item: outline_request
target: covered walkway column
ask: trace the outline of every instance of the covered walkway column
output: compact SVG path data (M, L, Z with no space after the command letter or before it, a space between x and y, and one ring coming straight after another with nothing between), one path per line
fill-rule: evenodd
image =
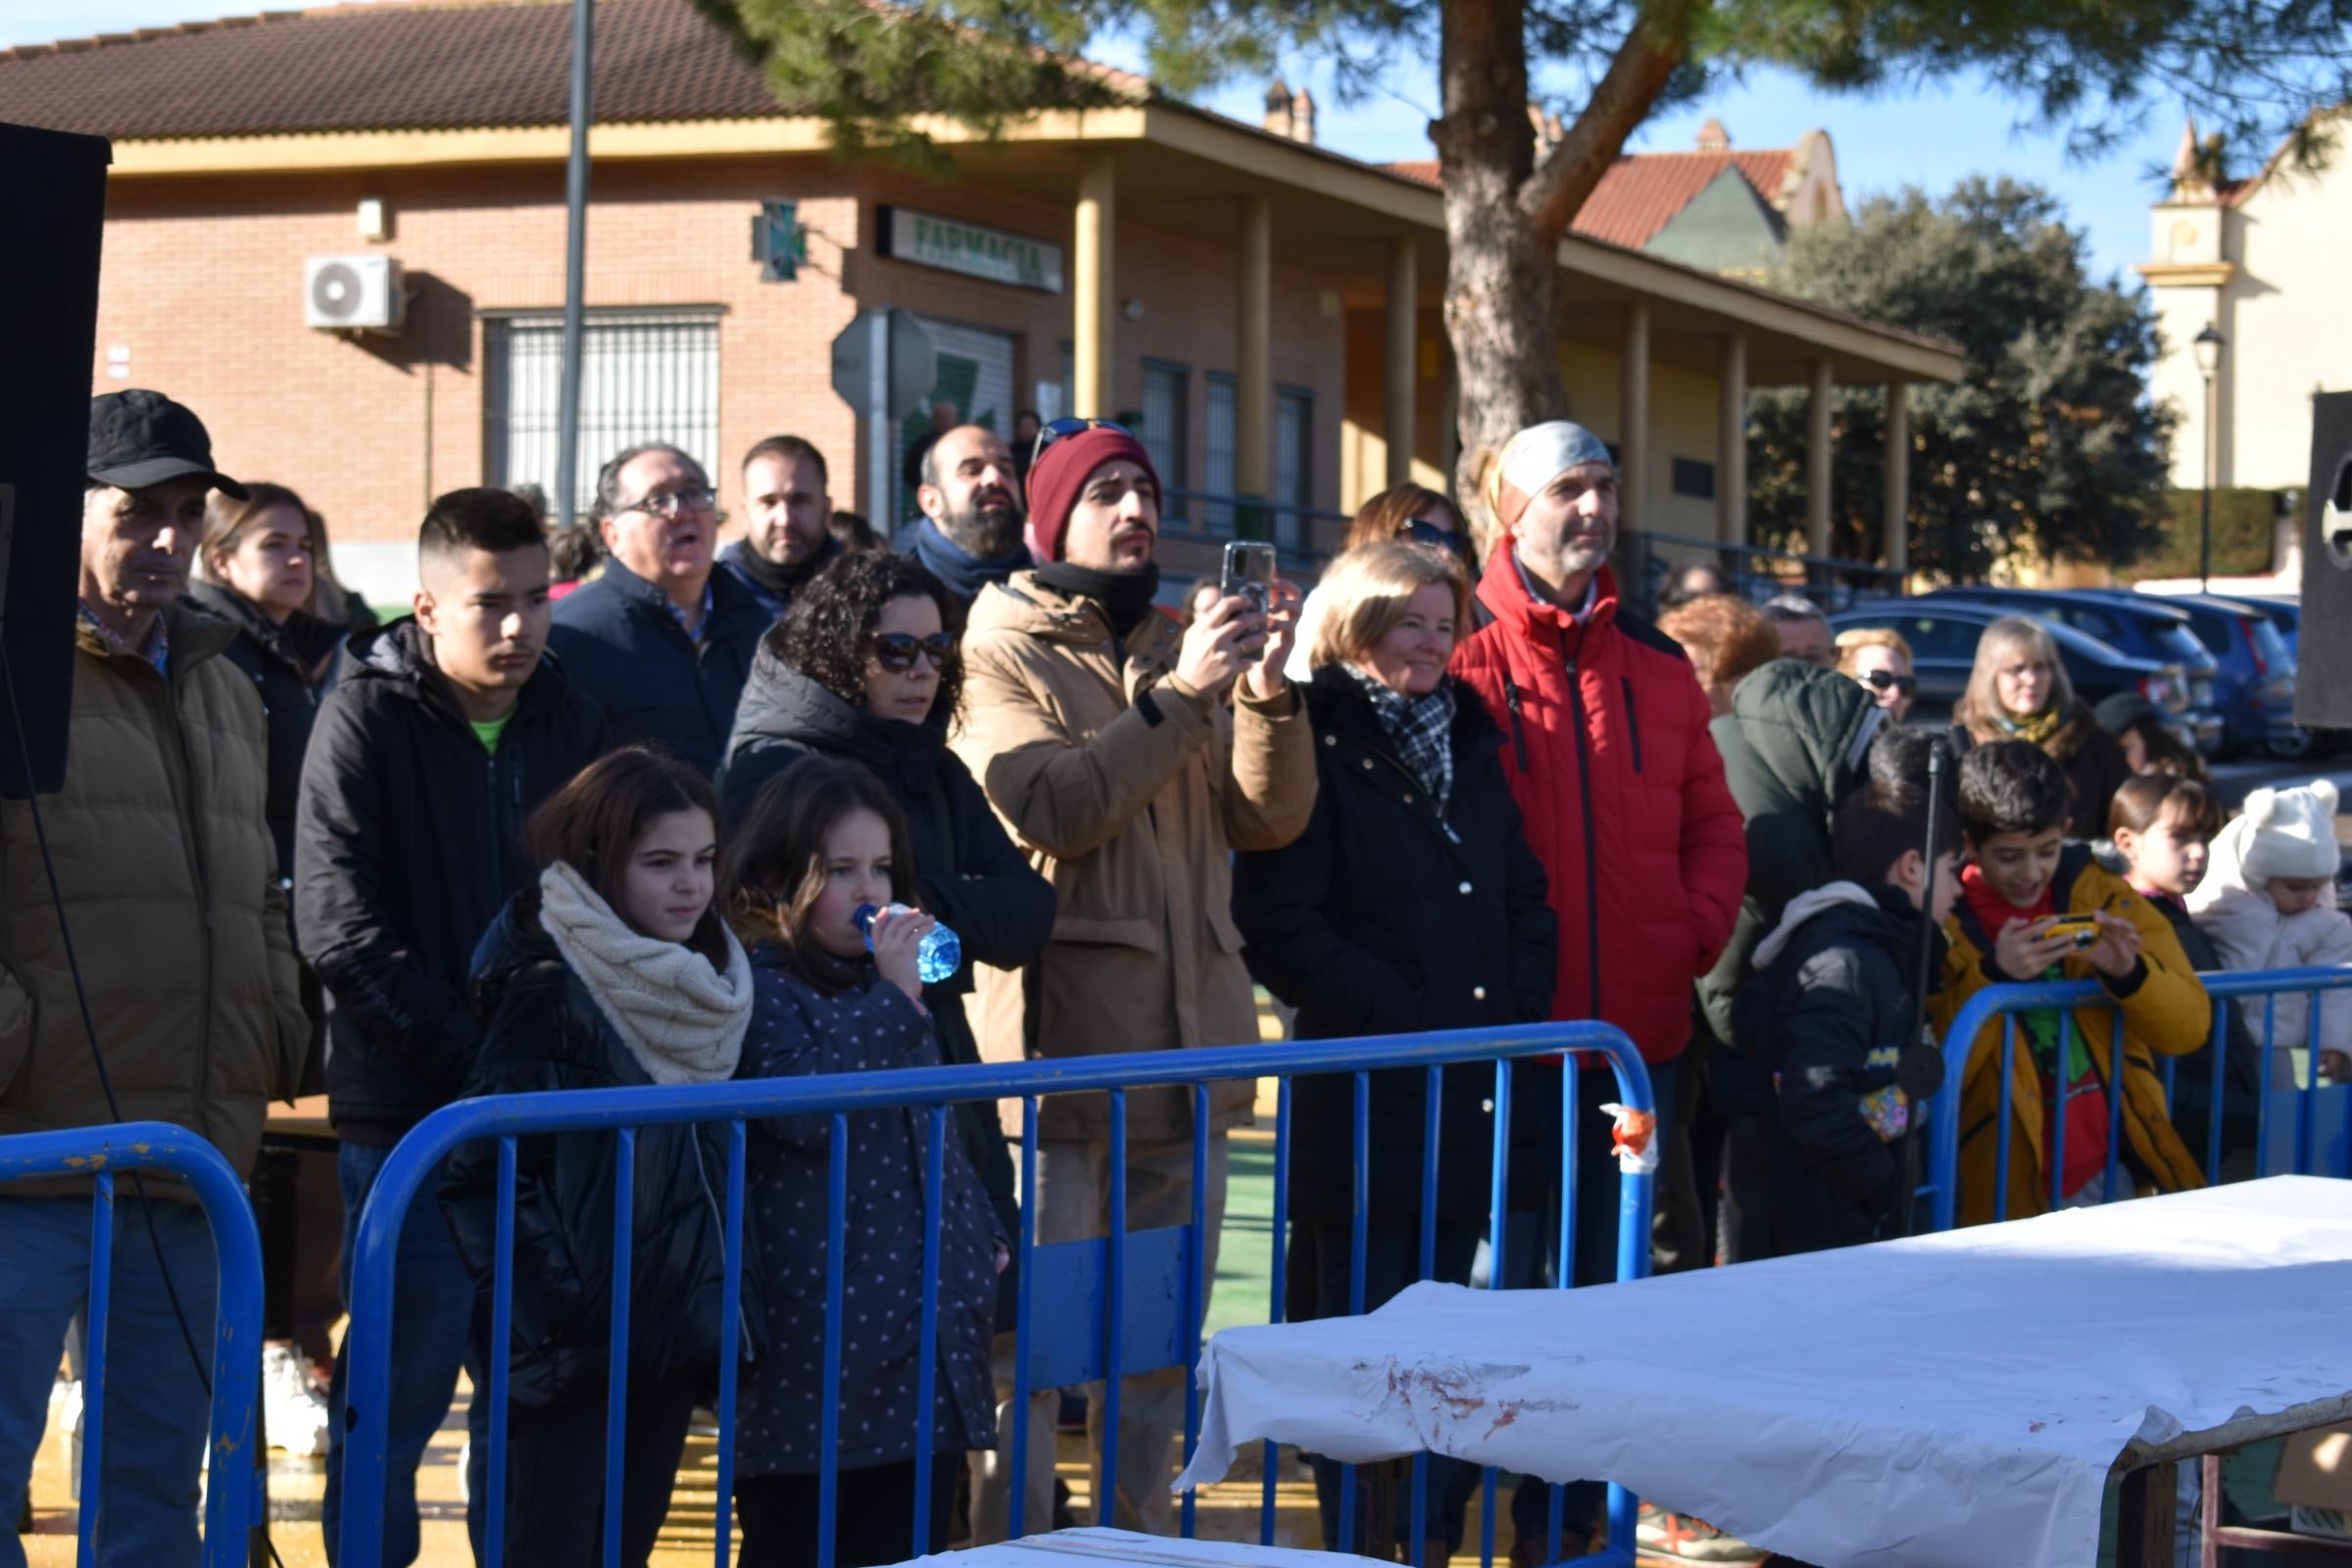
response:
M1905 382L1890 381L1886 388L1883 491L1883 555L1887 567L1908 573L1908 466L1911 445Z
M1113 157L1108 151L1090 151L1082 159L1075 220L1072 296L1073 314L1072 415L1098 418L1110 414L1113 394L1110 381L1114 333L1115 292L1113 262L1116 182Z
M1411 238L1398 238L1388 241L1384 371L1384 420L1387 448L1386 482L1391 487L1410 481L1416 443L1415 418L1417 400L1417 249Z
M1653 527L1644 507L1649 448L1649 357L1650 318L1648 305L1637 303L1628 310L1621 351L1620 482L1620 511L1629 527L1648 531Z
M1747 499L1745 433L1746 357L1744 335L1735 330L1724 337L1721 354L1718 449L1717 528L1719 544L1742 545L1746 544Z
M1237 511L1237 532L1244 538L1272 539L1271 516L1264 504L1272 489L1271 455L1273 405L1271 349L1271 202L1265 195L1252 195L1242 198L1239 248L1239 301L1236 407L1236 487L1244 503Z
M1811 361L1808 411L1806 513L1808 552L1819 559L1830 556L1834 461L1832 421L1833 368L1826 360Z

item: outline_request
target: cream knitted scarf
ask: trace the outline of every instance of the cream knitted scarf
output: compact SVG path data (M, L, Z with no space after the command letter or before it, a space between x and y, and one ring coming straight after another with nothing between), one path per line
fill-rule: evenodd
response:
M542 871L541 924L636 1060L657 1085L715 1081L733 1076L754 1006L754 986L748 957L733 933L725 933L726 968L721 974L694 949L640 934L621 919L573 868L559 860Z

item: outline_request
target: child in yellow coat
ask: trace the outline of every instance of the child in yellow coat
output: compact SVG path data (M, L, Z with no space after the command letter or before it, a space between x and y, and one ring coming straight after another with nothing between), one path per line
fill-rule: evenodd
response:
M1959 906L1947 925L1948 958L1932 1012L1940 1037L1972 996L1991 984L2096 977L2106 998L2068 1008L2019 1012L2009 1076L2011 1128L2006 1218L2037 1214L2052 1206L2051 1163L2058 1163L2058 1203L2070 1207L2102 1200L2110 1142L2123 1139L2117 1196L2203 1186L2196 1163L2171 1123L2154 1056L2186 1054L2205 1043L2212 1007L2167 920L2146 900L2094 862L2086 846L2064 844L2069 808L2065 775L2043 751L2028 742L2002 741L1972 749L1959 769L1960 813L1971 856ZM1995 1017L1971 1045L1960 1108L1959 1209L1964 1224L1994 1219L2003 1024ZM2121 1128L2110 1125L2107 1090L2117 1057L2112 1028L2120 1008L2123 1036ZM2057 1150L2056 1098L2063 1092L2067 1113L2063 1146ZM2090 925L2080 939L2059 923L2068 918Z

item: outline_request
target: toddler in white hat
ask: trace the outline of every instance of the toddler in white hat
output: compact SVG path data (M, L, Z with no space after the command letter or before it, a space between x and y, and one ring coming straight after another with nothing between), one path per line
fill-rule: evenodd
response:
M2212 841L2208 873L2186 901L2194 921L2210 936L2226 966L2235 971L2352 964L2352 919L2336 905L2335 880L2342 856L2334 829L2339 793L2330 781L2318 780L2301 787L2254 790L2240 814ZM2338 992L2321 1000L2317 1039L2311 1027L2314 993L2280 993L2276 999L2274 1049L2315 1049L2326 1075L2340 1082L2352 1078L2352 996ZM2261 997L2240 1000L2250 1028L2260 1039L2267 1003Z

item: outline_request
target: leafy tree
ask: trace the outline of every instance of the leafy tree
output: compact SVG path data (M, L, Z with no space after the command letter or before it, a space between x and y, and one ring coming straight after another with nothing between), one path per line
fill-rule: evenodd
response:
M2241 145L2263 145L2291 130L2303 155L2321 151L2316 108L2352 99L2352 0L694 0L762 58L780 99L830 122L843 145L923 150L917 116L938 115L991 128L1034 107L1113 104L1138 90L1120 77L1073 64L1097 38L1115 30L1141 39L1157 89L1183 95L1238 75L1263 75L1288 52L1335 60L1344 89L1368 87L1390 58L1436 58L1442 89L1442 115L1429 127L1443 164L1449 261L1444 312L1457 366L1465 470L1521 425L1566 408L1557 360L1557 248L1572 219L1636 129L1663 103L1701 92L1709 76L1766 64L1790 68L1825 90L1888 90L1977 70L2009 86L2033 116L2090 145L2114 137L2153 101L2188 104ZM1539 75L1567 122L1564 137L1541 149L1527 114Z
M1912 388L1909 534L1914 567L1956 580L1980 580L1993 564L2026 549L2047 556L2127 565L2161 541L2173 413L2149 403L2144 385L2159 349L2152 312L2143 297L2087 273L2083 242L2046 191L2006 180L1970 179L1939 201L1916 191L1865 204L1850 226L1821 225L1796 233L1773 278L1776 287L1837 308L1944 338L1962 347L1967 370L1960 385ZM1833 555L1872 560L1882 537L1884 391L1850 387L1834 395ZM1804 539L1807 427L1804 393L1760 393L1750 403L1751 528L1776 545Z

